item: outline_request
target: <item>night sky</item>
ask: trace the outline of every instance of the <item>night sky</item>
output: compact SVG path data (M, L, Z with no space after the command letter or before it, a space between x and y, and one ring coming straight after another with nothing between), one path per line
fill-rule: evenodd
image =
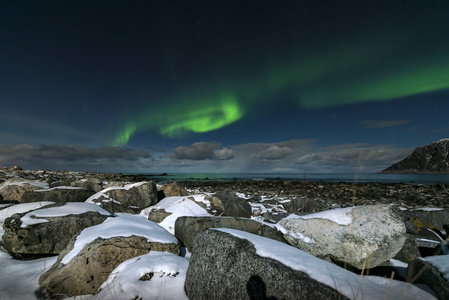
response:
M449 1L390 0L366 1L251 1L169 1L15 1L2 1L0 9L0 166L10 167L15 164L27 169L132 172L140 173L177 172L377 172L408 155L413 149L449 136Z

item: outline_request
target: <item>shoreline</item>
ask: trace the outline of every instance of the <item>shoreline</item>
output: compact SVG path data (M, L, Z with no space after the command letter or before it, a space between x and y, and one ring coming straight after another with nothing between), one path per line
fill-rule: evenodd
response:
M182 186L199 193L213 193L228 189L240 194L246 198L260 201L261 197L275 201L281 201L287 199L308 199L335 203L342 207L376 204L393 204L407 208L432 207L449 208L449 184L441 183L432 185L396 182L394 183L362 182L353 183L349 182L329 182L304 179L292 180L285 180L278 178L271 180L255 180L251 178L244 179L230 178L226 180L202 179L176 180L168 174L163 176L166 180L162 181L154 180L151 176L140 174L58 171L38 170L9 170L1 169L0 174L0 186L6 180L17 177L32 181L40 181L45 182L52 186L70 185L71 181L80 181L94 178L102 182L126 182L153 181L160 185L176 181Z

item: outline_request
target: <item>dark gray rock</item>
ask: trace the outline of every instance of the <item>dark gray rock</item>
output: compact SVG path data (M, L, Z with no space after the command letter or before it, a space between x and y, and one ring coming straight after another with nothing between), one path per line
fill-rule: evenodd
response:
M441 209L415 209L401 210L400 214L405 224L407 232L408 233L416 235L416 238L426 238L434 240L439 240L437 236L432 232L427 229L436 229L440 231L444 230L443 226L446 224L449 224L449 209Z
M449 173L449 139L444 139L416 149L407 157L401 161L392 165L380 173L420 173L445 174Z
M5 231L3 236L4 246L7 251L16 258L28 258L57 255L67 246L73 236L78 235L81 231L87 227L102 223L110 214L105 211L101 214L94 209L80 214L69 214L57 217L45 217L45 222L30 225L26 227L21 227L24 216L48 209L56 209L60 208L64 211L64 207L58 206L46 206L44 208L30 212L19 214L15 214L5 220L3 227ZM93 204L79 203L75 203L84 206L94 205Z
M291 246L269 239L243 232L230 229L210 229L200 233L196 236L185 282L185 289L189 299L332 299L384 299L388 289L389 299L432 299L429 294L409 284L385 278L366 276L362 277L330 263L321 260Z
M175 225L175 235L184 245L190 252L192 250L194 239L197 234L209 228L227 228L239 230L262 236L285 243L287 243L283 237L283 234L276 229L251 219L234 217L188 217L185 216L177 218Z
M89 190L82 188L65 187L63 186L45 190L32 191L26 192L22 195L21 202L24 203L35 202L48 201L52 201L57 203L74 202L83 202L87 200L91 196L96 193L92 190Z
M220 231L212 230L207 230L198 234L195 240L192 254L187 272L185 287L187 296L192 300L197 299L323 299L348 299L332 288L313 279L303 272L296 271L276 260L259 256L254 247L250 242Z
M223 216L243 217L247 218L251 217L252 210L246 199L241 198L237 196L235 192L230 190L225 190L215 193L214 197L220 199L223 204L224 210Z
M407 270L407 282L415 284L425 284L429 286L438 296L442 300L449 299L449 283L442 275L435 265L448 265L449 255L442 255L440 256L435 256L422 259L419 258L409 263Z

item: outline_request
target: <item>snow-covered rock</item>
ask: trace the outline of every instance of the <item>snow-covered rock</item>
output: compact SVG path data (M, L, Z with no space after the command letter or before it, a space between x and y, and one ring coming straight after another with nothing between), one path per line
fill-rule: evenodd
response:
M48 188L48 184L41 182L31 181L20 178L11 178L0 184L0 193L3 197L4 200L21 202L22 197L24 193L45 188Z
M111 214L97 205L93 204L78 202L73 203L67 203L61 206L48 207L48 206L25 213L15 214L5 220L3 227L4 231L3 238L5 249L11 253L14 257L26 257L56 255L66 247L72 237L79 234L84 228L101 223ZM23 204L16 209L21 211L25 209ZM14 206L6 209L11 210L16 208ZM47 202L38 202L37 206Z
M359 269L366 268L372 268L387 261L395 256L402 248L406 239L406 231L404 223L391 205L371 205L331 210L293 218L286 218L279 222L278 227L284 234L285 239L294 246L319 258L328 259L352 266Z
M195 236L200 232L210 228L227 228L239 230L252 233L286 243L281 232L274 228L252 219L247 218L229 217L190 217L185 216L177 218L175 225L175 235L184 245L191 252L193 245Z
M141 182L128 184L123 187L109 187L95 194L85 201L89 203L96 203L105 209L113 213L118 212L123 212L137 214L143 209L156 204L158 202L157 193L157 188L155 182L149 181L151 182Z
M166 214L166 217L158 224L174 235L175 222L178 217L183 216L211 216L205 209L198 205L196 198L204 198L199 195L189 197L171 197L165 198L155 205L142 210L141 215L147 218L155 212L159 210L164 210L163 214Z
M111 217L101 224L87 228L81 232L79 236L73 238L69 245L61 252L55 265L39 278L39 284L45 288L45 292L52 297L59 294L74 296L95 293L116 267L123 262L134 257L146 254L152 251L170 252L176 254L180 254L180 246L177 239L157 224L139 216L121 214L116 217Z
M276 241L245 232L228 229L212 229L201 232L196 237L187 273L185 286L188 299L322 299L423 299L427 300L435 299L432 295L410 284L382 277L368 276L361 277L340 267L310 255L298 249Z

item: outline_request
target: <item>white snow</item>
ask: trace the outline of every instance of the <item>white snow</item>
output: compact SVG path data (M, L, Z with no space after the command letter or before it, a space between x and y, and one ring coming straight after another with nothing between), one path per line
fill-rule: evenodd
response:
M44 201L42 202L36 202L24 203L11 206L8 207L1 210L0 211L0 223L3 223L5 219L17 213L23 213L41 208L47 205L54 204L54 202L48 201Z
M445 209L443 208L438 208L424 207L426 208L422 208L412 209L414 210L429 211L440 211Z
M212 230L217 230L231 234L239 238L248 240L253 244L258 255L276 260L293 269L306 273L312 278L335 289L350 299L385 299L388 292L388 299L435 299L434 296L410 284L381 277L371 276L363 276L362 278L358 275L332 264L319 259L296 248L287 245L283 243L248 233L230 229L220 228ZM390 291L388 290L391 283Z
M58 186L53 188L45 189L33 190L36 192L45 192L55 190L76 190L85 189L81 187L64 186Z
M22 226L20 227L25 228L31 225L48 222L50 221L44 218L48 217L59 217L61 216L82 214L91 211L96 211L103 215L113 215L97 205L88 203L80 202L68 202L61 206L53 207L49 208L45 208L33 211L28 213L21 218Z
M193 195L195 196L184 197L180 196L168 197L163 199L155 205L145 209L141 213L142 216L147 217L152 210L156 210L163 209L168 212L171 212L172 214L168 216L161 222L158 224L174 235L174 228L175 222L178 217L185 216L211 216L208 212L193 201L187 198L192 197L201 199L200 195Z
M434 266L435 266L445 279L447 281L449 281L449 255L440 255L436 256L430 256L423 258L419 258L430 263Z
M98 238L107 239L118 236L122 237L141 236L146 238L148 242L171 243L178 244L178 240L163 228L155 223L148 220L141 216L125 214L118 214L118 217L111 217L107 219L101 224L84 229L76 239L74 247L61 261L62 264L66 264L81 251L86 244L88 244Z
M188 266L188 259L170 253L151 251L150 253L125 261L117 267L99 289L100 291L93 299L97 300L122 299L171 299L175 300L180 299L188 299L185 292L184 287L185 279ZM147 274L151 274L151 280L139 280Z
M38 299L34 293L39 287L38 280L41 275L45 272L56 262L57 256L33 260L25 261L18 260L13 258L8 254L0 250L0 300L21 300Z
M298 216L298 218L305 219L315 219L313 218L325 219L329 220L340 225L350 225L352 221L352 211L353 207L349 207L345 208L339 208L320 212L301 216Z

